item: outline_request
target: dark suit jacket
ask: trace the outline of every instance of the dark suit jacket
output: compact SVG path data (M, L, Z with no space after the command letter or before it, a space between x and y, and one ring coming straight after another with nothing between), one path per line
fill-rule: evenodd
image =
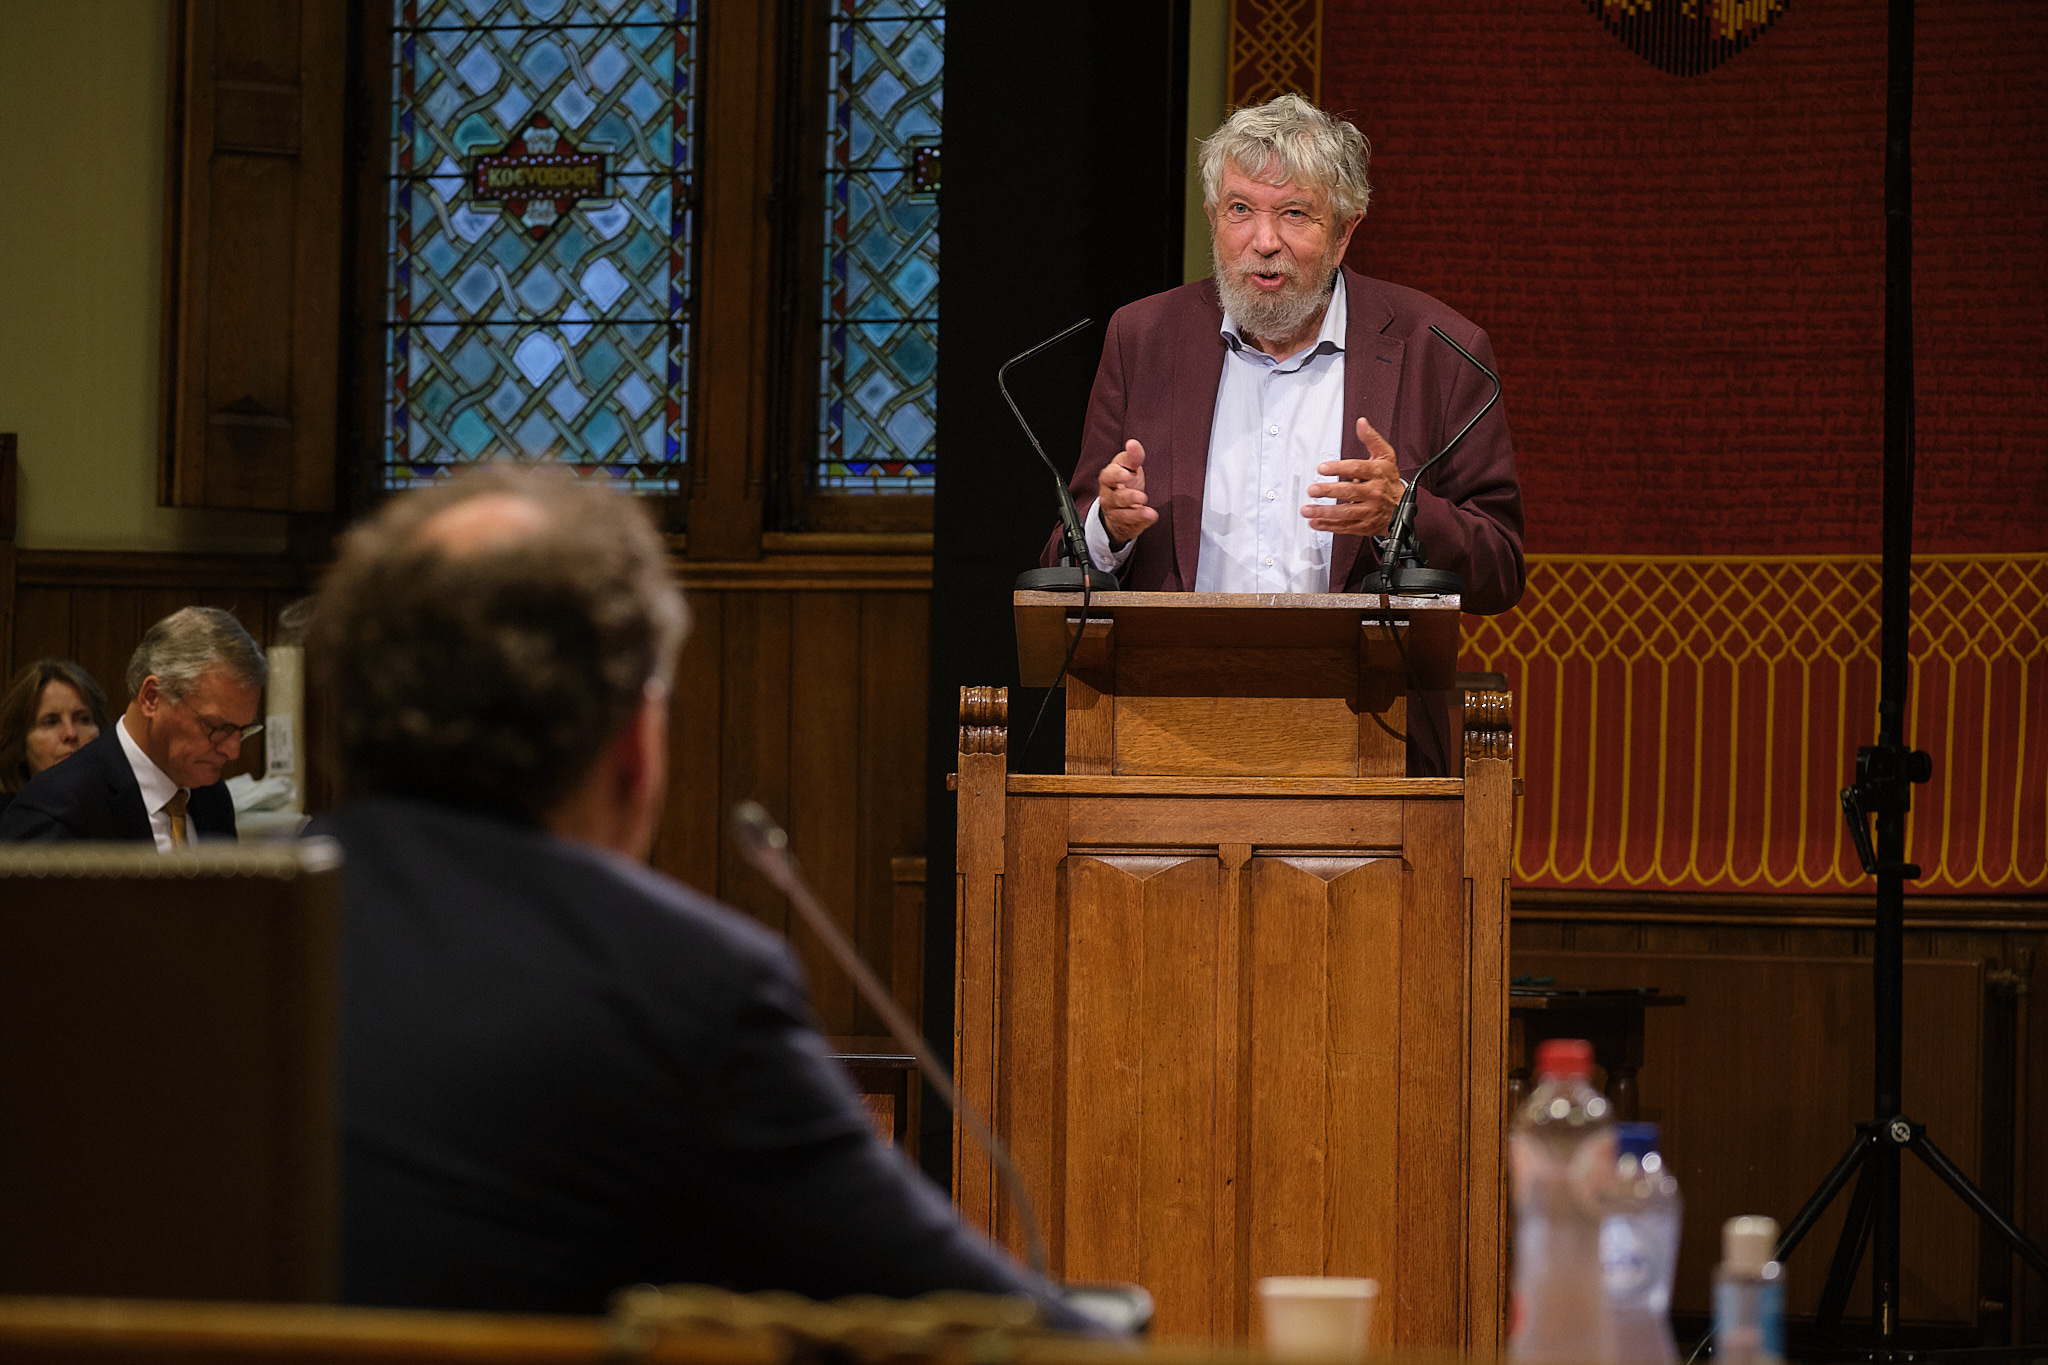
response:
M1161 519L1142 534L1119 579L1131 591L1185 591L1195 587L1208 450L1225 353L1220 333L1223 315L1214 280L1204 280L1138 301L1118 311L1110 323L1088 409L1081 457L1071 486L1084 515L1092 504L1099 472L1130 438L1144 444L1147 497ZM1433 322L1492 368L1494 359L1484 331L1420 291L1362 276L1346 267L1345 418L1340 458L1368 458L1354 430L1361 415L1396 448L1400 468L1408 474L1436 453L1492 394L1490 381L1427 330ZM1456 571L1465 579L1464 610L1488 615L1512 608L1523 591L1522 509L1504 403L1496 406L1418 488L1416 523L1428 565ZM1332 544L1331 590L1352 590L1377 563L1377 552L1365 537L1338 535ZM1057 563L1060 534L1055 530L1043 562Z
M815 1027L789 947L753 923L640 864L495 818L407 800L377 797L346 806L317 825L345 847L343 1296L349 1303L536 1312L600 1313L611 1290L640 1281L787 1289L822 1299L858 1292L904 1297L939 1288L1048 1294L1045 1287L964 1227L950 1203L875 1136L866 1113Z
M30 780L0 816L0 843L64 840L148 841L154 838L140 789L115 729L122 723L118 715L98 738ZM191 791L187 817L195 837L234 839L237 831L232 801L224 781Z

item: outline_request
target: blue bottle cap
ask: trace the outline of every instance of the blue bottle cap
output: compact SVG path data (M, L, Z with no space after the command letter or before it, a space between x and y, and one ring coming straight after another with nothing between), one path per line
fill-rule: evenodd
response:
M1623 1156L1633 1155L1639 1159L1647 1154L1658 1150L1659 1125L1653 1122L1622 1122L1616 1124L1618 1155Z

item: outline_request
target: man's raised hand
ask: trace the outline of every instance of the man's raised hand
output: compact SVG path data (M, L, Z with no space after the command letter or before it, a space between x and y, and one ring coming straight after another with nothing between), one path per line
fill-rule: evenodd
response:
M1113 548L1120 548L1158 520L1158 513L1149 506L1145 492L1144 449L1137 440L1127 440L1124 448L1104 468L1098 478L1097 494L1103 525Z
M1318 474L1334 477L1338 482L1312 484L1305 491L1310 498L1335 498L1333 504L1305 504L1300 511L1314 530L1359 535L1381 535L1387 530L1406 486L1399 475L1394 448L1360 416L1356 424L1358 438L1370 453L1370 459L1333 460L1318 464Z

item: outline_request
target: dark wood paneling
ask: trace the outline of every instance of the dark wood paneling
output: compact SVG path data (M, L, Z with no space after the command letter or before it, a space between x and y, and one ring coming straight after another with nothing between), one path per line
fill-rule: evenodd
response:
M921 787L925 756L924 681L927 671L929 612L928 593L866 593L861 596L860 701L857 720L863 758L852 798L859 823L857 851L860 867L856 908L857 940L869 962L887 961L893 943L901 943L895 918L899 911L891 865L892 858L925 850L925 813Z
M693 627L678 664L670 720L670 787L651 860L660 870L742 909L781 933L790 927L788 906L730 846L726 820L734 801L756 798L790 829L796 852L830 910L886 981L897 949L891 858L924 853L924 715L929 596L920 579L925 561L914 555L864 560L872 586L844 589L838 561L791 554L768 566L688 565L682 577L716 585L690 594ZM128 700L122 675L148 624L188 604L230 609L263 645L276 643L282 610L310 590L318 567L281 558L43 551L23 553L8 645L15 663L45 655L78 660L103 684L117 713ZM825 1031L837 1035L878 1035L884 1028L819 946L800 930L796 938ZM227 772L262 771L262 741L257 739ZM307 785L315 809L326 791L317 764Z
M694 835L725 840L724 815L737 802L749 799L759 802L777 822L788 828L791 761L789 713L791 685L790 624L792 594L781 592L731 594L724 607L722 738L717 783L721 796L720 822ZM741 858L722 855L715 894L780 932L787 932L789 912L785 899Z
M1647 1014L1641 1116L1665 1124L1665 1144L1686 1192L1686 1231L1675 1300L1679 1313L1703 1313L1721 1221L1737 1213L1761 1212L1786 1222L1843 1151L1871 1106L1870 933L1848 925L1817 923L1796 897L1774 915L1753 905L1717 924L1695 906L1684 923L1667 923L1653 912L1595 922L1520 916L1513 927L1513 972L1555 976L1562 986L1654 986L1688 995L1687 1006ZM2037 1241L2048 1226L2048 1191L2028 1158L2048 1120L2044 1012L2027 1008L2033 991L2048 987L2042 968L2048 918L2029 904L1983 902L1974 907L1942 906L1941 914L2030 928L1913 928L1906 941L1906 1111L1929 1126L1930 1137ZM1907 1319L1971 1325L1986 1341L2037 1331L2045 1297L1918 1162L1904 1161L1903 1266ZM1846 1193L1797 1251L1790 1266L1793 1311L1812 1311L1842 1219ZM1867 1267L1849 1303L1852 1316L1868 1304Z
M714 893L719 884L719 866L729 847L723 831L723 796L718 778L725 718L722 680L727 594L712 593L695 596L690 603L691 629L678 662L673 686L669 741L669 793L652 852L653 863L691 885Z
M791 936L806 969L821 1024L829 1034L877 1035L884 1026L787 905L731 846L726 826L733 803L756 799L790 831L793 849L826 907L884 980L890 976L895 942L891 858L924 853L922 773L928 594L920 590L833 591L831 575L820 575L811 589L721 587L692 593L693 633L679 665L671 723L671 793L653 857L655 865Z
M15 670L40 657L70 657L72 601L69 590L46 587L22 587L17 592L14 603L10 660L7 671L10 678Z
M24 581L16 593L11 668L44 656L76 660L102 685L114 715L124 710L129 699L125 680L126 666L147 627L185 606L200 605L229 609L265 648L278 641L280 613L307 591L314 573L310 566L277 561L152 553L129 556L105 552L77 553L41 551L23 554ZM263 739L244 744L240 757L224 771L226 776L264 771ZM324 780L316 771L309 786Z
M858 942L859 828L857 801L862 744L858 729L861 653L861 606L858 593L808 593L792 596L790 618L787 745L793 780L787 797L790 835L818 896ZM792 924L790 932L809 974L814 1001L822 1018L851 1021L845 1031L879 1032L847 976L831 962L822 943L803 924ZM887 915L887 900L869 907L875 915ZM878 966L889 958L869 956Z

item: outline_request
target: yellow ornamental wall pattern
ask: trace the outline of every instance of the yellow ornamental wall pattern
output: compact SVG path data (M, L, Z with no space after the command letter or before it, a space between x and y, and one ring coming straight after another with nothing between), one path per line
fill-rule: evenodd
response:
M1876 556L1745 557L1531 556L1528 594L1513 613L1466 620L1463 667L1505 672L1514 692L1520 798L1515 876L1519 885L1607 890L1843 893L1868 891L1839 810L1837 792L1852 776L1854 749L1875 737L1880 570ZM1915 560L1908 741L1934 756L1935 780L1915 792L1907 855L1923 867L1919 893L2014 895L2048 890L2048 555L1958 555Z

